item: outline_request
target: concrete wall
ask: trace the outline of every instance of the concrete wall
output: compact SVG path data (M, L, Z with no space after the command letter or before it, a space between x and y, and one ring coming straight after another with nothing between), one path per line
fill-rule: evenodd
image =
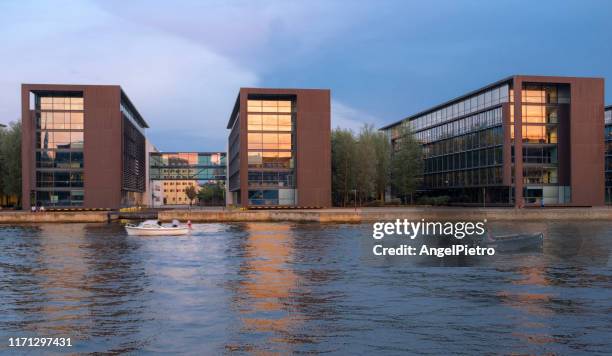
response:
M331 223L353 223L383 221L394 221L398 219L407 219L411 221L419 221L423 218L427 221L470 221L475 222L484 220L491 221L554 221L577 220L607 220L612 219L612 209L606 208L571 208L535 209L483 208L479 209L451 208L383 208L381 209L356 209L290 210L266 210L254 211L218 210L214 211L208 210L169 210L159 212L158 216L161 221L169 221L176 219L185 222L189 219L193 222L235 222L258 221L285 221Z
M34 213L20 211L22 212L0 212L0 224L38 223L93 223L108 222L108 213L103 211L101 212L38 212Z

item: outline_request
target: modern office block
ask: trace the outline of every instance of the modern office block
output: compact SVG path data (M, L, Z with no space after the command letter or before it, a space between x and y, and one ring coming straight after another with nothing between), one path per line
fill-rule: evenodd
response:
M47 84L23 84L21 89L22 105L22 191L23 209L29 209L32 205L61 208L104 208L113 209L142 204L146 182L146 154L144 130L147 124L119 85L69 85Z
M255 206L269 206L329 207L331 203L331 174L330 91L313 89L273 89L241 88L227 126L230 131L228 143L228 203L244 207Z
M603 104L604 80L599 78L552 77L540 76L512 76L451 100L382 128L395 144L406 131L414 135L423 147L424 168L421 195L448 195L454 203L514 205L520 207L528 205L598 206L604 203L604 175Z
M604 121L605 129L605 188L606 204L612 202L612 105L605 107L605 117Z
M224 185L226 177L226 152L152 152L150 155L150 177L153 189L152 196L153 206L170 205L182 205L189 204L189 200L186 194L185 189L189 186L193 186L198 190L208 184L219 184Z

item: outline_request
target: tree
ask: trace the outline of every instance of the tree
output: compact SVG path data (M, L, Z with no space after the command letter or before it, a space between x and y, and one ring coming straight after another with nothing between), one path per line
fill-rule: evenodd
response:
M385 193L390 181L391 157L391 152L392 152L390 140L385 133L378 131L373 137L373 145L375 153L376 166L375 189L379 200L384 201L385 199Z
M196 187L193 185L189 185L185 190L185 195L186 193L188 200L189 198L189 206L191 207L193 201L197 196L198 193Z
M352 131L338 128L333 131L331 136L332 140L332 193L334 204L344 206L349 202L351 190L355 189L356 141Z
M372 125L364 125L361 129L357 138L355 154L355 185L360 205L362 201L368 201L376 198L376 184L377 169L375 145L375 141L376 133Z
M407 202L407 197L412 195L418 187L420 177L422 173L423 162L422 159L422 149L420 143L416 141L414 137L409 130L403 130L399 137L395 142L391 159L391 185L395 193L402 197L403 202Z
M18 205L21 205L21 122L15 122L10 124L8 129L1 130L0 137L0 193L9 196L16 196L18 199Z
M223 205L225 203L223 199L224 197L224 193L225 189L223 183L218 183L214 184L206 184L202 186L198 193L198 200L202 203L208 205L214 205L219 204Z

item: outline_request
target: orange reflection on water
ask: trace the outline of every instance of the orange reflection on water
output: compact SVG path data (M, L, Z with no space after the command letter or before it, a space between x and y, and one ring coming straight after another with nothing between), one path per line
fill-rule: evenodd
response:
M44 280L39 286L46 298L45 302L39 303L38 312L44 314L43 321L36 326L37 331L52 334L53 332L74 333L73 324L65 321L78 319L80 327L91 326L91 321L84 318L78 311L83 310L82 300L90 296L89 292L82 287L86 284L89 267L82 249L74 247L70 248L65 244L69 243L78 246L83 243L85 232L85 224L44 224L39 227L41 235L45 237L40 239L40 248L38 256L39 262L46 269L32 270L35 275L44 276ZM69 242L61 237L70 236L71 238Z
M496 294L501 302L517 311L542 317L550 317L554 315L555 311L549 307L554 297L551 294L545 293L517 292L501 291ZM540 329L547 328L544 323L528 321L520 322L517 329L511 334L527 343L539 345L553 343L556 341L554 337L546 333L529 333L525 330ZM539 288L550 285L550 283L545 275L545 266L536 266L530 267L522 268L517 271L522 278L510 282L515 285L528 286Z
M245 328L250 332L272 332L276 334L267 340L271 343L278 345L278 341L287 345L294 342L287 331L302 323L298 314L291 312L288 299L292 296L292 291L297 285L299 277L293 271L290 264L293 257L293 236L290 226L260 223L249 223L245 228L249 235L245 243L246 261L240 268L241 274L245 275L246 279L240 283L238 288L239 310L243 317L241 318Z

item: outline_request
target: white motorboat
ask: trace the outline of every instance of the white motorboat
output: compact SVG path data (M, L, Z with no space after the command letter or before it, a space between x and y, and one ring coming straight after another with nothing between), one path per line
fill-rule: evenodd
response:
M147 220L137 225L131 224L127 224L125 228L128 235L153 236L171 236L184 235L189 232L189 228L186 226L180 226L177 221L173 221L173 224L171 226L161 225L158 221L154 220Z

